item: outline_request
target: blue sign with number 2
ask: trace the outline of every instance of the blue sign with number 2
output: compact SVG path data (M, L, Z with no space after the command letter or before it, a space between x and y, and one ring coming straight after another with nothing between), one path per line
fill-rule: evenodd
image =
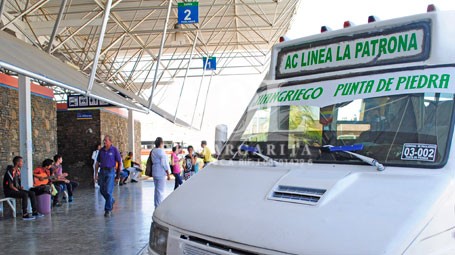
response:
M178 23L181 24L187 24L198 23L199 21L199 13L198 2L186 2L184 3L178 3Z

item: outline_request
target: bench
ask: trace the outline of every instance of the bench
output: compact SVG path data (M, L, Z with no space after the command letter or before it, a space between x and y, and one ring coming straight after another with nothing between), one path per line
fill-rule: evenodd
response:
M0 210L3 217L3 202L7 202L7 203L10 207L13 213L13 216L15 219L16 215L16 200L15 198L7 197L5 198L1 198L0 201Z

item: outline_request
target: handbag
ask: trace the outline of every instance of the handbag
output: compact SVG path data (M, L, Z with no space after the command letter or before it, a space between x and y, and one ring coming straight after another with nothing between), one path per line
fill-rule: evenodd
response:
M52 184L50 185L51 189L51 190L50 194L53 196L56 196L58 194L58 190L56 188L54 184Z
M152 167L153 163L152 158L152 154L153 148L150 152L149 156L147 160L145 172L146 177L147 176L152 177Z

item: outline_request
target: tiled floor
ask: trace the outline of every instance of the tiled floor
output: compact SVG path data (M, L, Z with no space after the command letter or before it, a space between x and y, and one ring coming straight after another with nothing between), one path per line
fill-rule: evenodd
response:
M97 189L80 189L75 191L75 201L69 204L64 203L62 207L54 208L51 214L33 221L23 221L20 215L15 219L10 216L0 219L0 254L7 254L123 254L137 254L148 242L151 221L154 208L153 203L154 189L153 180L143 180L138 183L129 183L124 186L116 186L114 190L114 196L116 200L113 211L113 218L104 218L104 199ZM173 191L174 180L167 181L166 195Z

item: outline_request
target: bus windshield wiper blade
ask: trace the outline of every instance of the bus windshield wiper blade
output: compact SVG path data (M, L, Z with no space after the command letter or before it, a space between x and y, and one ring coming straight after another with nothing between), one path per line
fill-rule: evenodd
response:
M270 157L263 154L259 153L257 148L256 147L248 146L243 144L238 148L241 150L253 153L253 154L258 156L262 158L264 161L269 162L275 167L277 166L277 162L273 159Z
M253 135L249 135L249 136L243 139L241 144L239 145L237 150L231 158L232 159L234 159L238 154L241 149L242 145L243 147L245 143L249 142L249 140L252 136L253 138Z
M370 165L376 167L377 171L382 171L386 168L382 165L384 164L379 163L376 159L362 155L352 152L353 151L358 151L363 149L363 144L356 144L352 145L337 146L329 145L322 146L326 148L331 152L335 152L339 151L344 152L353 156Z

